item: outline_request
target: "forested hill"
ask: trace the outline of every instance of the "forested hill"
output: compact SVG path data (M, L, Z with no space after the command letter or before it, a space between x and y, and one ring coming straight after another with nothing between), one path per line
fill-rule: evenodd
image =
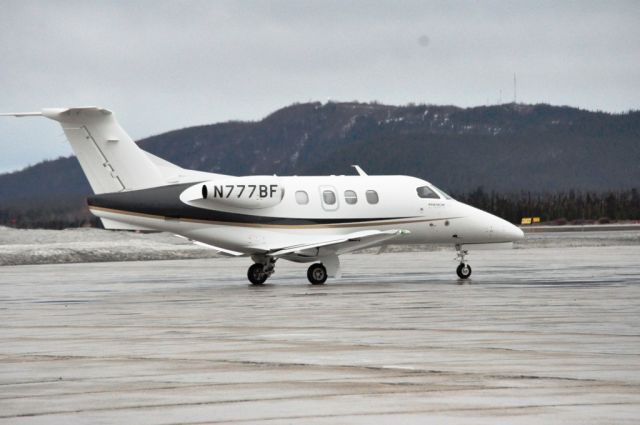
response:
M237 175L252 174L351 174L350 164L358 164L371 174L404 174L422 177L453 192L466 192L481 186L495 191L555 191L561 189L605 190L637 186L640 179L640 112L615 115L547 105L506 105L463 109L445 106L397 106L351 103L311 103L290 106L274 113L259 122L235 122L184 129L145 139L140 143L143 148L186 167Z
M394 106L377 104L328 102L297 104L279 110L257 122L230 122L180 129L139 141L142 148L184 167L235 175L258 174L350 174L350 164L358 164L370 174L404 174L422 177L451 192L458 193L469 192L481 186L487 191L508 192L550 192L572 190L602 191L638 187L640 183L640 112L613 114L546 105L509 104L471 108L425 105ZM25 199L35 205L52 199L81 204L81 198L91 191L74 158L64 158L42 163L11 174L0 175L0 208Z

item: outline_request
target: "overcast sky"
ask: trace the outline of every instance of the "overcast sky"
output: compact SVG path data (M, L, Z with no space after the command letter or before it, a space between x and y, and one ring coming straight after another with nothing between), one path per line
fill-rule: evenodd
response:
M337 100L378 101L391 104L426 103L471 106L513 101L513 76L516 72L518 102L541 102L617 112L640 108L640 1L352 1L55 1L0 0L0 112L31 111L46 107L98 105L114 110L124 128L136 139L177 128L236 119L252 121L293 102ZM0 172L15 170L38 161L72 153L56 123L42 118L0 118Z

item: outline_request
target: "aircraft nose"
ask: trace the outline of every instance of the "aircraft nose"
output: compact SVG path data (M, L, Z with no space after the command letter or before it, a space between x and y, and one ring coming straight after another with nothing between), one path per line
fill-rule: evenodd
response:
M512 224L505 221L502 221L498 227L494 230L494 236L501 240L515 242L524 239L524 232L518 227Z

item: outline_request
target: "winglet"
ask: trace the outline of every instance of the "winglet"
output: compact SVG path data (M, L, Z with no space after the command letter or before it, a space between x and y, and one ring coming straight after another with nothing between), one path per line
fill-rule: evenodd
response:
M362 169L359 165L352 165L352 167L354 167L360 176L368 176L368 174L363 170Z

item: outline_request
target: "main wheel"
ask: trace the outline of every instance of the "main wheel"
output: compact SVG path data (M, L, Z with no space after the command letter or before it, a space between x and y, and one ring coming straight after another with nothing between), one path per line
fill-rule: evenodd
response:
M321 285L325 283L327 279L327 272L325 267L320 263L314 263L308 268L307 275L309 282L314 285Z
M264 283L267 279L267 275L264 271L264 265L256 263L249 267L247 275L250 282L255 285L260 285Z
M461 263L457 268L456 270L457 274L461 279L465 279L469 278L472 272L471 266L465 263Z

